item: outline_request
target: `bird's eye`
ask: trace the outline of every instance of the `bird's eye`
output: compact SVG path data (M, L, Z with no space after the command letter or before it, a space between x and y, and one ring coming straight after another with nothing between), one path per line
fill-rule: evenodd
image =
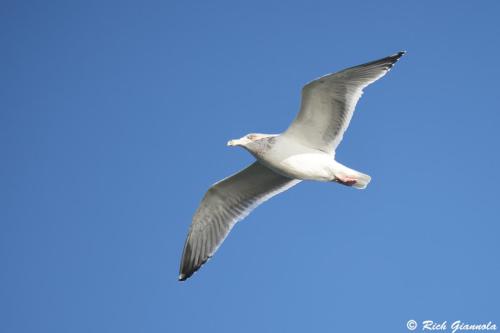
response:
M247 138L251 140L253 140L257 137L254 135L248 135Z

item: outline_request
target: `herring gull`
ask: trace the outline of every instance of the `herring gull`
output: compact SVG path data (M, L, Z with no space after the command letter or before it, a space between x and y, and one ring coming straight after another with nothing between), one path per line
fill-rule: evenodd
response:
M234 225L245 217L255 208L263 202L305 180L333 182L363 190L371 180L370 176L342 165L335 160L335 152L352 117L356 105L365 87L384 76L406 52L400 52L385 58L326 75L310 82L303 87L300 111L288 129L283 134L249 134L239 139L229 141L227 146L239 146L245 149L256 158L255 162L241 171L216 183L207 191L194 215L183 250L178 280L182 281L187 279L205 263L218 249Z

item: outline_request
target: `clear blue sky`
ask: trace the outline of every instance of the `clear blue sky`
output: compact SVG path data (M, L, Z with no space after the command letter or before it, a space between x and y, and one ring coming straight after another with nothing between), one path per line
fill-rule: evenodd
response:
M460 2L454 1L317 2L231 1L179 2L166 1L3 1L0 13L1 68L0 91L0 314L1 333L135 332L405 332L407 319L500 323L499 131L500 103L498 88L500 43L499 1ZM280 133L297 114L301 85L318 76L392 54L402 49L409 52L388 75L367 89L337 154L339 161L374 177L366 191L322 183L304 183L264 204L235 228L214 258L186 283L177 282L179 259L192 215L208 186L252 162L252 157L242 150L226 148L226 141L251 132Z

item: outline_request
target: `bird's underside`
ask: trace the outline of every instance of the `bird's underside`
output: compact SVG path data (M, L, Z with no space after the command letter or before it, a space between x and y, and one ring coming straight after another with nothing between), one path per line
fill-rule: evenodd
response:
M217 250L227 236L234 225L245 217L255 208L263 202L305 180L331 181L361 189L366 187L370 180L369 176L344 166L333 159L333 154L350 122L357 102L361 96L364 88L386 74L405 52L400 52L391 56L324 76L309 83L303 87L300 112L287 130L280 135L250 134L238 140L231 140L227 145L244 147L258 160L241 171L214 184L206 193L194 215L184 247L180 267L179 281L187 279L205 263Z

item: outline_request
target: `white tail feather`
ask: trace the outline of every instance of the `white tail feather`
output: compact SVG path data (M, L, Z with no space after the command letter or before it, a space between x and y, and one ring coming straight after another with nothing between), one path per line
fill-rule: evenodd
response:
M357 182L352 186L358 189L365 189L370 182L371 181L371 177L369 175L361 173L356 171L356 174L354 178L358 179L357 180Z
M351 186L358 189L365 189L370 182L372 178L368 175L347 167L335 161L335 176L338 181L343 184L342 179L353 179L357 181L352 184L343 183L345 185Z

